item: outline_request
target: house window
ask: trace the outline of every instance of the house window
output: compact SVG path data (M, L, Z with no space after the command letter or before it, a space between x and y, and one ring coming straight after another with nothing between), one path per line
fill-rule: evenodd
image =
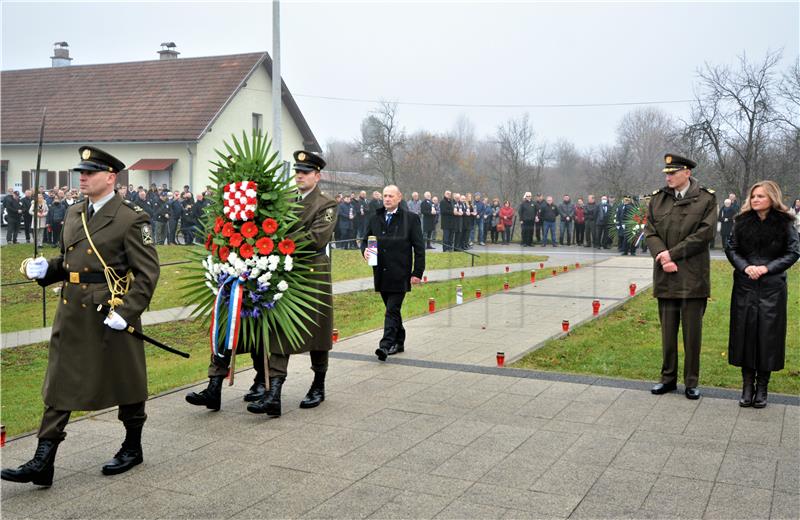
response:
M258 113L252 113L252 128L254 133L262 133L263 129L263 118L262 114Z

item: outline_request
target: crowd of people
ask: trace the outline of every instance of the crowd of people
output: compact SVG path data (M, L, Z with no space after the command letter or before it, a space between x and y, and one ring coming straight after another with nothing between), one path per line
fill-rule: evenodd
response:
M188 186L184 186L182 191L171 191L165 183L160 187L152 183L147 190L142 185L137 188L132 185L118 185L114 188L124 199L134 203L149 215L156 244L191 245L197 242L196 237L200 232L199 228L204 209L210 202L206 199L211 192L210 187L194 196ZM39 201L36 207L36 213L38 233L38 244L57 247L67 210L71 206L84 200L78 189L70 189L65 186L46 190L42 189L39 193ZM19 233L24 232L26 241L30 244L33 233L34 206L32 190L25 190L22 194L9 188L2 204L7 224L6 243L18 243Z
M439 229L442 233L441 240L445 252L471 249L475 245L497 244L510 245L517 225L521 231L521 245L528 248L536 245L557 247L574 245L598 249L616 249L622 255L636 255L637 251L647 251L646 242L643 238L644 226L643 217L639 222L633 217L644 209L652 196L626 196L619 200L613 195L597 195L578 196L574 203L570 194L565 194L557 204L553 196L526 192L518 206L510 201L475 193L463 194L446 190L441 199L430 192L413 192L410 198L401 202L403 208L419 216L427 249L432 249ZM366 191L336 194L338 219L335 234L336 246L343 249L356 249L358 241L365 238L367 221L383 206L381 193L375 190L369 199ZM726 244L733 227L733 220L740 210L740 204L735 194L730 193L719 208L718 229L722 246ZM800 199L796 199L790 210L796 216L796 227L800 232Z

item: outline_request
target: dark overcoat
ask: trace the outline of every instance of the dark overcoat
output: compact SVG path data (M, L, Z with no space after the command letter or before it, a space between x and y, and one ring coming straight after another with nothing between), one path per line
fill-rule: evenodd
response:
M800 258L800 240L793 226L793 215L771 210L763 222L754 211L745 212L735 219L734 227L725 251L730 262L735 267L731 301L728 358L731 365L769 371L781 370L784 366L787 319L787 278L786 271ZM767 267L768 272L757 280L751 280L743 270L750 265Z
M292 350L287 338L283 335L273 332L270 337L270 352L286 354L292 352L327 351L332 349L333 310L333 301L331 279L331 261L328 248L337 220L337 205L334 199L320 190L318 185L300 202L302 206L298 212L299 221L295 225L293 233L298 240L303 238L310 239L311 243L308 247L313 252L308 259L312 265L314 272L310 277L312 281L310 286L324 292L314 296L321 302L315 305L315 311L309 313L313 323L306 323L309 333L302 332L302 342L297 350Z
M677 200L673 189L666 187L654 192L649 205L645 236L648 248L654 258L663 251L668 250L679 271L673 273L666 273L658 262L654 266L654 297L659 298L679 299L690 298L706 298L710 296L710 246L713 242L716 230L717 215L715 197L712 190L703 187L695 179L690 177L690 186L682 200Z
M426 199L421 202L420 207L420 211L422 218L422 223L423 229L427 232L433 230L435 226L435 221L436 215L432 211L434 207L433 203L430 199Z
M410 277L415 276L421 278L425 268L425 245L423 238L418 215L408 212L399 206L389 225L386 224L385 208L379 209L376 215L371 218L368 224L366 236L377 236L378 248L378 265L373 267L375 292L409 292L411 288ZM361 249L363 254L366 247L366 242L362 241Z
M454 203L451 198L443 197L439 203L441 228L444 230L451 230L455 229L455 217L453 213L454 207Z
M116 195L100 208L86 224L97 251L93 250L84 232L81 215L87 211L87 199L70 207L66 215L62 232L60 255L49 260L46 277L38 282L43 286L61 281L61 293L52 328L47 367L42 393L45 404L59 410L98 410L117 405L138 403L147 400L147 379L143 342L124 331L116 331L103 324L104 316L96 310L98 305L108 305L111 294L104 278L92 283L84 283L75 277L103 273L103 267L97 253L122 277L130 271L134 277L129 290L122 298L123 304L115 310L130 325L141 331L140 316L150 303L160 273L159 260L153 243L149 213Z

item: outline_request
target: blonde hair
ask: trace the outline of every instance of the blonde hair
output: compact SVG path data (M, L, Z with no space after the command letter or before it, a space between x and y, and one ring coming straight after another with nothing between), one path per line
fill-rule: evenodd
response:
M783 195L780 187L776 182L769 180L761 180L752 185L748 192L748 197L743 203L740 214L744 214L752 210L750 203L751 198L753 193L756 188L761 188L765 191L771 202L771 209L784 213L789 213L789 209L783 202Z

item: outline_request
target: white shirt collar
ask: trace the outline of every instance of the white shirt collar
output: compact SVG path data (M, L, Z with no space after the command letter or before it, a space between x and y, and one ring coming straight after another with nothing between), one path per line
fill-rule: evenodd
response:
M88 204L94 207L94 213L96 213L108 202L115 196L115 192L111 191L110 193L97 201L93 203L90 200Z

